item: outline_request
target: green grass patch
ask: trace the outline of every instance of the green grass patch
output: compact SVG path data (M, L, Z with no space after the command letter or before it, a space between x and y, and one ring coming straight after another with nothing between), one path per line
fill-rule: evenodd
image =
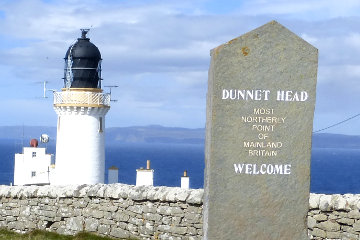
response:
M25 234L21 234L10 231L6 229L0 229L0 240L112 240L115 238L105 237L99 236L91 233L83 232L79 233L74 236L62 235L56 233L38 230L35 230ZM137 239L131 238L127 239L130 240L135 240Z

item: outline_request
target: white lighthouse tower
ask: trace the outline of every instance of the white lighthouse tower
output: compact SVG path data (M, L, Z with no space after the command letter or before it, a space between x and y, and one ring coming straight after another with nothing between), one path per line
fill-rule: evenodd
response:
M104 183L105 155L105 116L110 108L110 95L103 92L101 88L101 55L99 50L86 36L88 29L81 29L82 35L75 43L70 46L65 56L64 83L64 87L61 92L54 92L54 108L58 116L56 149L55 176L53 184L59 185L74 184L87 184Z

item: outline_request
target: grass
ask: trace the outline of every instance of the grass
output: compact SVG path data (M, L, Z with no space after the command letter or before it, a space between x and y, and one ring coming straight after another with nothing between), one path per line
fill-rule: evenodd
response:
M15 232L4 229L0 229L0 240L111 240L115 239L113 238L98 236L94 234L83 232L77 234L77 235L73 236L61 235L56 233L44 231L37 230L24 234L15 233ZM136 240L134 239L127 239L130 240Z

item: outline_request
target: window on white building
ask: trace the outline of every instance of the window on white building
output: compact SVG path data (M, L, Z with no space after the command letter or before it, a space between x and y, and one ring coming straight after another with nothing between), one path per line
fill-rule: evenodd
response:
M61 119L59 115L58 120L58 125L57 126L59 132L60 129L60 121Z
M31 173L31 177L35 177L36 175L36 171L32 171Z
M32 157L36 157L36 152L32 152Z
M99 132L103 132L103 121L102 117L99 117Z

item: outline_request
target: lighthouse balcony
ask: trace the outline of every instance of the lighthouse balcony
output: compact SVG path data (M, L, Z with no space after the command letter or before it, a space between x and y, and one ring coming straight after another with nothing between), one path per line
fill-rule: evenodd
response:
M83 89L79 90L73 89L69 90L64 88L62 92L54 92L54 106L73 106L96 107L110 107L110 94L106 93L104 93L97 91L100 89Z

